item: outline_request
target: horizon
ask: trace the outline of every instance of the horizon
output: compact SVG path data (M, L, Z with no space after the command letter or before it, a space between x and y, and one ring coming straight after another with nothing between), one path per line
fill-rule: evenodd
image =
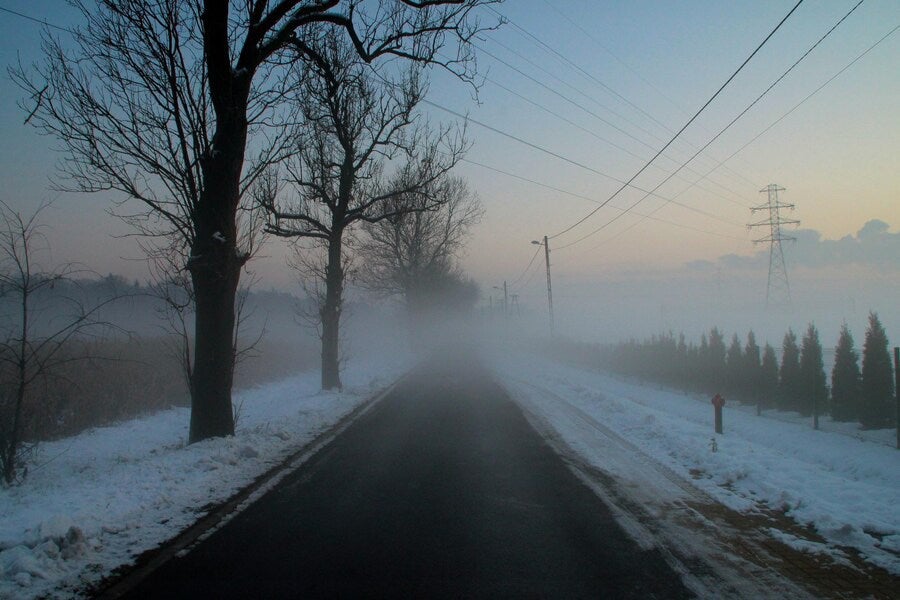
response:
M628 325L640 336L650 329L689 330L701 317L691 307L703 306L705 314L739 325L753 319L759 329L777 329L787 318L765 310L767 247L754 245L749 208L765 201L759 191L770 182L785 187L780 200L796 205L798 244L784 244L793 301L790 319L859 323L871 309L880 313L889 332L900 330L900 314L891 299L900 296L900 172L894 160L900 153L900 124L894 105L900 91L900 75L892 66L900 48L890 23L900 23L900 10L891 2L868 1L855 10L807 58L704 153L657 193L676 202L648 198L622 219L614 207L627 208L644 194L628 189L582 225L550 242L555 307L564 334L585 335L584 323L611 313L614 321L588 329L594 336L617 335ZM563 9L537 0L499 6L511 22L479 39L479 73L486 77L474 104L470 88L436 69L431 72L429 100L593 169L579 168L472 123L468 127L474 146L456 170L480 196L487 214L466 247L462 267L480 286L485 303L505 280L524 306L546 311L546 288L540 259L526 269L535 249L529 241L569 228L619 187L596 170L623 181L700 106L790 7L781 1L728 7L700 1L676 6L641 4L598 8L590 2L567 3ZM47 184L61 155L50 150L56 143L23 123L24 113L14 105L23 96L6 75L0 95L0 122L7 134L0 162L5 189L0 198L22 211L49 197L55 204L47 214L55 259L80 261L97 270L144 281L147 267L128 226L109 214L113 194L57 194ZM671 148L634 182L643 189L653 189L671 170L733 118L845 14L854 3L829 2L801 8ZM40 24L4 12L0 51L4 64L39 61ZM284 266L285 244L272 239L252 265L263 287L295 291L293 274ZM53 2L34 3L18 0L3 7L64 27L78 26L77 15ZM870 251L849 259L832 247L849 236L861 247L860 232L872 221L883 222ZM735 157L694 188L698 176L743 147ZM452 122L451 115L432 106L422 110L434 122ZM624 302L609 286L625 287L641 302ZM665 296L668 281L685 281L677 295ZM840 71L835 81L803 100ZM887 38L858 58L887 33Z

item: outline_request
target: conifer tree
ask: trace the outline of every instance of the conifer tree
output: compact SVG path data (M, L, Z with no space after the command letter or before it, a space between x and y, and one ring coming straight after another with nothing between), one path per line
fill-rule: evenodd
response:
M744 364L741 344L737 334L734 334L726 356L726 379L728 387L731 392L743 391L744 386L743 384Z
M763 405L770 406L774 404L774 397L777 392L778 384L778 364L776 354L773 347L767 343L764 349L760 369L760 391Z
M688 365L688 358L689 352L684 333L679 333L676 354L677 359L676 364L678 371L676 377L684 378L685 376Z
M800 393L798 397L800 402L799 411L802 415L807 416L813 414L815 408L818 415L823 411L827 398L826 378L823 365L822 350L817 329L811 322L802 341L800 358L799 379Z
M700 372L699 368L700 362L699 356L700 356L698 347L693 343L689 343L687 351L687 365L685 373L686 380L689 384L691 389L698 389L700 383L698 376Z
M797 400L799 376L799 351L796 334L789 328L784 337L782 349L782 361L779 373L779 380L778 409L783 410L797 410L798 406Z
M717 327L713 327L710 331L709 337L709 341L707 369L708 382L717 392L721 391L724 384L726 349L724 342L724 337Z
M831 382L832 386L831 401L831 416L836 421L853 421L859 419L860 384L859 355L854 346L854 341L846 323L842 326L835 352L835 361L832 371Z
M886 333L876 313L871 312L869 316L869 324L866 334L863 349L861 395L859 418L864 428L871 429L891 426L894 389L893 375Z
M744 349L743 368L743 384L749 395L756 398L760 395L760 349L755 339L755 335L752 330L748 333L746 345Z

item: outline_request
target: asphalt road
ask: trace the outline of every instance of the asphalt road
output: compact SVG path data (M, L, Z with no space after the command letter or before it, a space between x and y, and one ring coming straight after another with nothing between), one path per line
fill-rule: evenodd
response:
M585 598L685 598L690 594L657 551L643 551L618 527L606 506L576 478L530 426L517 408L474 360L444 360L408 380L275 489L183 557L168 561L129 594L129 598L313 598L317 597L434 598L502 597Z

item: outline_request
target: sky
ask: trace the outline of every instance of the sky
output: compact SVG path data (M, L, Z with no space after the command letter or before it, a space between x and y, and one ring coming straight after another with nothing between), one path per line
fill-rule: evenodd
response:
M563 332L592 339L671 328L696 333L718 318L722 327L771 329L773 338L789 323L797 330L813 319L835 335L842 319L861 328L869 309L879 310L889 329L900 335L897 301L900 290L900 159L900 68L900 31L892 34L814 95L809 95L900 24L900 5L894 0L866 0L753 107L651 197L629 187L582 224L561 234L616 192L670 139L731 75L796 3L792 1L726 2L627 2L508 0L498 8L510 21L477 41L481 84L477 91L436 69L432 73L430 119L446 123L468 114L472 148L458 170L479 194L487 213L474 232L462 264L489 298L505 280L527 313L541 316L546 309L544 264L531 241L550 236L554 305ZM25 113L15 105L22 95L5 74L0 79L0 199L23 209L50 198L55 203L48 216L56 258L80 261L99 271L143 278L141 255L126 226L107 214L114 196L55 193L50 185L59 156L55 142L23 124ZM632 183L643 190L653 190L761 94L856 4L856 0L805 1L678 139ZM797 243L784 244L793 303L779 315L766 308L767 247L751 243L766 233L745 226L762 218L748 209L765 201L760 191L772 182L784 188L780 199L796 207L787 216L800 221ZM40 25L4 12L0 17L0 63L39 61ZM0 0L0 6L70 28L79 21L63 1ZM255 265L263 287L293 289L292 276L283 265L283 248L272 241ZM845 248L866 245L849 259L828 243L846 238ZM485 22L497 17L485 10Z

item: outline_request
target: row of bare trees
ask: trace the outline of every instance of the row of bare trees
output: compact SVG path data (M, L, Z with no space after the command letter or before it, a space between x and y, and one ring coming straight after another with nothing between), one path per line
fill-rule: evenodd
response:
M235 350L235 306L242 270L254 251L254 203L267 209L269 231L278 235L312 238L324 252L323 388L338 387L337 344L343 281L342 257L346 231L355 224L396 220L408 212L427 212L439 207L442 181L466 148L460 132L448 128L430 132L413 112L424 91L421 69L437 64L470 84L476 71L471 41L484 27L478 17L480 7L500 0L127 0L75 0L86 23L64 41L45 33L45 58L39 66L14 68L12 76L30 96L24 107L32 124L61 141L66 154L60 187L78 191L118 191L123 199L119 214L146 237L149 253L169 256L175 273L188 272L194 315L190 442L234 433L231 393Z
M284 163L288 193L280 193L279 185L267 185L271 197L261 198L269 215L266 231L277 236L312 240L321 257L305 263L313 279L322 281L323 296L319 306L322 347L322 388L340 388L339 361L340 322L345 278L345 242L349 230L359 223L375 224L400 219L409 213L439 211L448 197L443 192L448 174L462 156L466 146L463 133L447 127L434 132L417 122L420 117L415 111L425 92L421 65L414 64L402 69L390 63L382 70L360 61L354 48L330 28L314 28L293 43L310 63L298 82L300 114L304 127L297 133L296 150Z

